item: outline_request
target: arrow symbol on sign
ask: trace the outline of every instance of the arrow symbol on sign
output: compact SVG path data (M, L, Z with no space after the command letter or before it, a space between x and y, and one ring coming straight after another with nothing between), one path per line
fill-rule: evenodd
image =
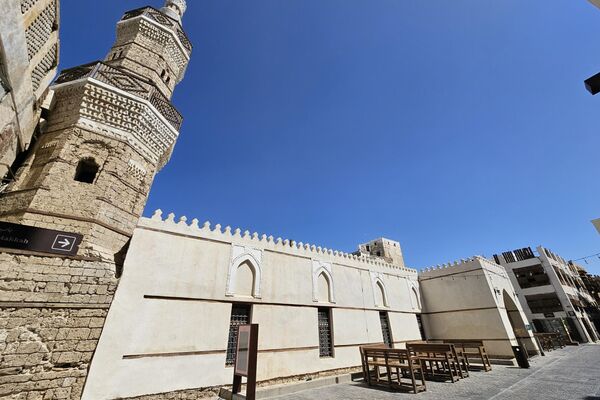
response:
M71 243L67 239L63 239L63 240L58 242L58 244L60 244L62 248L64 248L70 245Z

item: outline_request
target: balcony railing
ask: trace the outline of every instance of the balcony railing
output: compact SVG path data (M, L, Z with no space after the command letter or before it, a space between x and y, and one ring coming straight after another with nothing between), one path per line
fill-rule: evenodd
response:
M161 25L174 30L183 46L189 54L192 50L192 45L181 25L179 22L162 13L158 10L152 7L144 7L126 12L122 18L122 20L127 20L141 15L145 16Z
M133 95L149 101L158 111L175 129L179 130L183 121L183 117L164 95L156 88L152 82L143 80L133 75L99 61L92 63L80 66L62 71L56 80L56 84L59 84L85 78L92 78L110 85Z

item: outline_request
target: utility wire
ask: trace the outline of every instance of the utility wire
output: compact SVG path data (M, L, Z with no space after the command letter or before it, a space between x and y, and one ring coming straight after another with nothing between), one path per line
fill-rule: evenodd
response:
M592 258L597 257L599 260L600 258L600 253L595 253L597 254L594 254L587 256L572 260L573 261L581 261L581 260L585 261L586 264L588 264L588 260Z

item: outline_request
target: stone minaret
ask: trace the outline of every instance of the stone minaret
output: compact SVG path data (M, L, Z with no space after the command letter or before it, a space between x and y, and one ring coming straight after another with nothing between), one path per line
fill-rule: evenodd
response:
M118 23L116 40L105 59L63 71L52 86L53 96L47 120L40 128L41 134L17 174L16 179L0 197L0 220L83 234L83 240L76 257L52 256L13 250L0 250L0 337L9 342L0 349L0 364L4 375L0 385L0 395L10 393L22 395L32 389L45 398L63 398L65 391L72 400L80 395L87 370L118 282L119 268L131 236L144 207L155 174L168 162L183 119L170 101L174 88L183 78L191 52L191 45L182 28L181 19L186 9L185 0L168 0L161 10L147 7L127 12ZM48 388L40 387L39 382L48 383Z
M118 24L116 41L104 60L63 71L54 85L54 105L43 134L30 157L19 171L17 178L0 200L0 218L8 221L82 233L84 238L79 254L110 259L125 246L143 210L154 176L167 162L174 146L182 120L181 116L169 101L175 86L182 79L190 57L191 45L181 26L181 18L187 7L184 0L168 0L162 9L144 8L127 12Z

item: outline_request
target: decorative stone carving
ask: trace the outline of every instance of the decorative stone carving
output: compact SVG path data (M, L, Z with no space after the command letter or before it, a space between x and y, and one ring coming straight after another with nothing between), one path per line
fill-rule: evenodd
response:
M157 44L157 48L162 48L166 56L172 60L177 66L177 79L178 83L182 79L189 61L189 56L177 43L172 33L170 34L160 25L149 19L143 19L139 25L139 33Z
M112 90L109 86L102 86L89 81L85 84L83 97L79 111L79 123L94 130L101 130L102 134L127 141L146 158L162 167L170 155L172 147L178 136L178 132L158 117L156 111L148 104Z
M37 64L33 70L31 75L33 88L34 91L37 91L42 81L56 66L58 58L58 44L54 44L44 56L41 61Z
M327 278L329 285L329 300L331 303L335 303L335 296L334 283L332 273L332 268L330 263L320 261L312 259L312 282L313 302L319 302L318 293L319 290L318 285L318 277L322 274Z
M31 60L40 50L54 29L57 17L57 4L55 0L47 6L27 28L25 32L28 49L29 60ZM29 5L25 5L26 8Z
M180 23L176 20L168 17L159 11L151 7L145 7L139 9L133 10L125 14L122 19L123 21L137 17L141 15L155 21L159 24L174 31L181 42L188 55L192 52L192 45L182 28Z
M140 180L144 179L147 173L146 169L139 163L136 161L132 159L130 159L128 163L128 173L136 179Z
M232 249L226 288L226 296L235 296L236 277L238 268L240 265L246 262L251 266L254 274L254 281L252 293L252 296L256 298L261 298L262 254L262 250L257 249L246 246L232 245Z

